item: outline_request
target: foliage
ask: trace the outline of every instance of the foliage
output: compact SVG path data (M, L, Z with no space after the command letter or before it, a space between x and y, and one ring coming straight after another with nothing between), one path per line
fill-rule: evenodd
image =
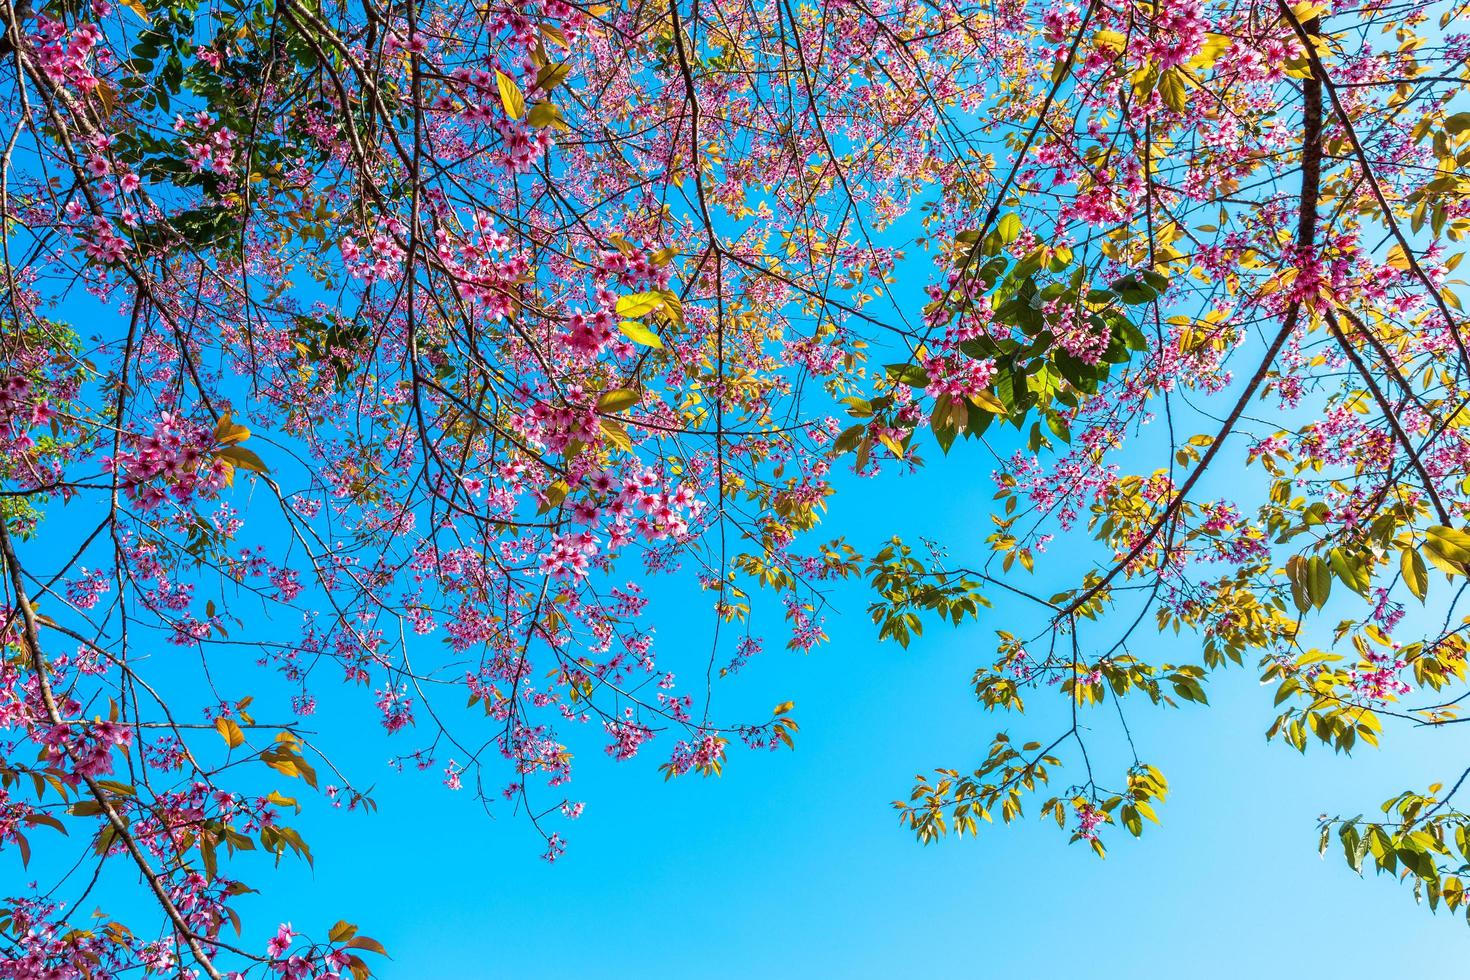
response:
M1217 671L1254 659L1281 712L1269 733L1297 748L1375 746L1391 721L1429 729L1460 722L1467 619L1458 604L1470 562L1466 347L1458 279L1470 146L1462 4L1326 6L1174 0L1073 4L703 0L654 4L130 0L0 1L4 258L0 402L5 657L0 675L0 842L27 860L75 846L136 871L158 915L85 922L41 895L8 897L0 976L181 972L365 978L382 947L343 921L313 940L282 925L263 951L241 947L236 852L313 859L291 820L310 802L371 809L363 775L338 771L328 751L343 692L368 701L405 764L528 817L554 860L582 804L566 795L579 728L618 761L658 748L664 775L720 774L738 748L793 748L798 730L790 701L759 717L722 718L713 683L761 653L768 607L781 611L791 650L820 644L827 590L863 581L878 634L905 645L931 621L978 621L998 593L1030 603L1037 622L1008 626L973 689L987 710L1052 704L1061 733L1017 746L1002 733L976 768L922 775L897 813L923 841L1024 815L1028 793L1054 786L1038 811L1102 854L1110 825L1139 836L1169 792L1165 774L1136 756L1124 706L1205 704ZM870 543L817 538L844 472L877 479L924 464L930 443L972 482L993 469L997 500L979 568L879 532ZM1464 906L1465 816L1452 805L1454 786L1394 798L1380 823L1328 818L1349 862L1409 878L1433 905ZM707 664L656 645L644 579L673 575L707 595L716 626ZM1097 711L1116 718L1130 757L1093 773ZM1180 635L1178 663L1151 661L1137 638L1146 624ZM925 303L908 303L898 282L924 254L936 263ZM1031 583L1059 573L1067 585L1045 596Z

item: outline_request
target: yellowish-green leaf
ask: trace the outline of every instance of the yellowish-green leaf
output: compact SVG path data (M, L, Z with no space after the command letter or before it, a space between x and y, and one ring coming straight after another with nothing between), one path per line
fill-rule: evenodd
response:
M1126 36L1118 31L1108 30L1100 30L1094 37L1094 45L1098 48L1111 51L1116 54L1122 53L1126 47Z
M605 440L615 447L626 451L632 449L632 440L626 428L620 423L611 419L602 419L600 424Z
M1329 564L1320 557L1314 556L1308 561L1307 588L1313 605L1320 609L1324 606L1330 595L1332 582L1332 573Z
M1159 80L1159 92L1165 103L1173 110L1178 113L1184 113L1188 104L1188 96L1183 74L1176 68L1171 68L1163 72Z
M598 400L597 407L599 411L615 413L625 410L637 404L640 400L640 395L632 389L614 389L603 394Z
M551 63L542 67L538 72L535 85L548 94L565 81L570 71L570 65L566 63Z
M630 339L641 345L654 348L662 349L664 345L661 339L650 329L642 324L635 321L622 321L619 325L621 332Z
M1401 564L1402 575L1405 583L1413 595L1423 602L1426 598L1428 583L1426 562L1414 548L1405 548L1402 553Z
M997 222L996 230L1003 244L1010 244L1017 240L1022 229L1022 225L1019 217L1013 213L1007 213Z
M615 309L618 315L625 318L640 318L660 307L664 301L663 297L657 292L642 292L620 297L617 301Z
M532 106L527 117L527 123L534 128L545 128L550 127L560 130L564 130L569 128L566 124L557 106L549 102L541 102Z
M1159 73L1156 66L1151 62L1147 62L1132 73L1130 80L1135 96L1143 100L1155 89L1159 79Z
M524 116L526 111L525 96L517 83L511 78L497 69L496 74L496 81L503 108L510 118L518 120Z
M1427 529L1426 545L1433 551L1450 561L1461 564L1470 563L1470 534L1462 530L1441 526L1434 526Z
M1008 414L1004 404L993 394L987 391L982 391L968 395L969 400L978 407L995 415L1004 415Z

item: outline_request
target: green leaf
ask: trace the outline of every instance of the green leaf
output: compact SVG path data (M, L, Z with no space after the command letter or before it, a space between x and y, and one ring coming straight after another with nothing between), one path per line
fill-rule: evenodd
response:
M1166 276L1151 269L1146 269L1139 272L1138 275L1143 281L1147 285L1156 291L1157 293L1162 294L1168 287L1170 283L1170 279Z
M932 381L922 366L915 364L895 364L886 366L885 370L891 380L915 388L927 388Z
M833 452L839 455L843 454L855 448L865 432L867 428L865 424L860 423L849 427L840 434L833 444Z
M1158 292L1153 287L1144 282L1140 281L1139 277L1130 274L1116 280L1110 284L1110 288L1127 305L1142 305L1158 298Z

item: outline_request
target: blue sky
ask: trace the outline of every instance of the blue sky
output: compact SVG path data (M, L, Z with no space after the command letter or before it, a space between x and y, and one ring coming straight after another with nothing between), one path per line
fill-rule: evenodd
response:
M1169 712L1135 709L1130 716L1141 757L1165 770L1173 789L1160 826L1135 843L1113 833L1106 862L1036 820L924 848L899 826L889 805L922 768L978 762L997 726L1026 738L1055 732L1057 719L1038 697L1033 717L986 716L969 696L969 675L993 650L993 628L1015 624L1021 611L1001 606L979 624L936 629L906 650L876 642L855 589L827 622L832 642L803 657L773 647L717 693L727 710L793 699L802 728L795 753L738 754L722 779L662 781L653 753L619 764L600 754L595 739L582 746L572 796L589 802L562 861L548 866L528 825L505 812L487 818L468 796L444 791L436 770L379 779L376 815L333 812L308 793L300 825L316 850L316 871L288 862L275 874L258 855L239 860L236 873L266 892L240 906L256 929L283 918L313 932L345 917L389 947L382 977L745 977L769 973L833 977L1126 975L1279 976L1307 969L1341 977L1449 974L1465 962L1470 933L1460 918L1430 914L1390 879L1359 881L1334 850L1317 857L1315 822L1319 812L1369 812L1395 791L1458 772L1459 731L1393 731L1385 750L1344 758L1264 743L1271 702L1251 669L1220 674L1210 690L1214 705ZM837 503L829 526L868 536L904 490L907 530L943 533L958 546L979 541L988 525L989 484L975 478L976 455L962 453L915 478L859 485ZM661 642L666 649L707 636L708 620L662 590ZM347 726L336 760L367 776L381 768L390 743ZM1195 643L1171 638L1143 648L1184 661L1197 659ZM1116 733L1100 723L1096 745L1117 744Z
M1271 698L1252 668L1220 672L1209 686L1212 707L1162 711L1133 706L1129 716L1141 758L1165 771L1172 794L1141 843L1113 831L1106 862L1034 818L1036 799L1022 824L923 848L898 823L889 801L906 794L915 773L937 766L974 767L1002 727L1019 739L1054 737L1063 725L1059 699L1036 695L1026 716L986 715L969 692L972 671L993 656L995 629L1035 632L1035 610L1001 601L978 622L951 629L935 623L906 650L876 641L861 585L836 589L825 623L831 640L806 656L785 651L779 623L769 623L767 649L740 674L716 684L716 718L759 718L789 698L801 727L795 752L735 752L723 778L664 781L657 768L668 747L656 742L635 760L618 764L603 754L600 731L571 732L578 759L570 796L588 803L582 819L563 827L570 849L555 866L543 862L540 837L503 803L487 816L468 794L444 789L439 771L393 773L385 760L423 744L412 731L386 738L363 690L344 691L328 676L316 685L323 709L310 723L337 766L375 789L376 813L336 811L300 783L260 771L306 808L294 823L315 849L315 868L287 858L276 871L261 853L240 855L227 872L263 892L240 899L247 948L259 950L281 920L317 937L342 918L384 943L393 959L377 965L383 978L735 978L782 974L825 977L1134 975L1281 976L1308 970L1342 978L1454 974L1470 953L1470 931L1459 916L1432 916L1391 879L1359 881L1334 850L1317 857L1317 815L1369 812L1398 791L1452 778L1464 767L1464 732L1391 729L1383 751L1362 750L1351 759L1264 743ZM982 561L993 506L990 457L971 442L916 474L865 481L844 477L818 538L842 535L868 553L892 533L943 540L960 561ZM686 575L648 581L662 658L674 670L702 669L714 621L707 593L691 593ZM211 661L224 689L259 694L254 714L265 721L287 716L285 695L247 664ZM156 915L124 867L117 867L92 903L140 926ZM91 524L56 506L47 527L52 536L21 549L43 565ZM1075 580L1080 551L1074 538L1056 541L1037 569L1044 593ZM1144 657L1197 663L1198 641L1170 635L1141 642ZM1109 705L1088 737L1117 773L1126 761ZM38 853L26 873L13 852L0 856L0 876L11 895L61 854ZM186 695L188 656L164 647L154 676ZM1201 495L1241 478L1235 463L1224 461ZM1159 460L1136 445L1122 462L1148 470ZM241 509L262 498L243 481L235 492Z
M1384 750L1345 758L1264 743L1271 699L1251 668L1222 672L1209 687L1212 707L1129 711L1140 756L1166 773L1172 794L1141 843L1113 833L1106 862L1035 819L925 848L899 826L889 801L906 794L914 773L939 765L974 766L999 727L1022 739L1056 735L1063 707L1039 695L1026 716L987 715L972 700L969 675L993 654L995 628L1033 629L1033 611L1005 603L958 630L935 625L906 650L876 642L860 586L837 590L825 621L831 641L806 656L785 651L776 627L764 654L715 688L717 717L758 717L789 698L801 727L795 752L736 753L723 778L662 780L659 742L624 764L603 756L599 731L574 732L577 766L570 797L587 802L585 815L565 828L570 850L555 866L540 860L541 842L529 825L502 804L488 817L468 794L445 790L439 771L392 773L385 760L419 745L412 732L386 738L367 699L322 678L323 710L313 722L335 763L374 790L377 813L336 811L298 782L263 773L305 805L297 825L316 851L315 869L287 858L278 871L259 853L238 856L228 872L263 892L240 899L248 948L259 949L280 920L318 936L341 917L384 943L393 958L377 970L383 978L532 977L740 978L771 973L832 977L1133 975L1277 976L1308 969L1340 977L1452 974L1470 952L1470 931L1459 917L1431 915L1390 879L1359 881L1335 852L1317 857L1317 814L1370 812L1397 791L1453 776L1464 766L1462 730L1391 730ZM916 475L844 482L821 536L844 534L865 551L895 531L946 540L960 560L979 558L990 526L990 465L971 443ZM665 577L650 583L660 647L671 663L701 663L713 622L707 601ZM89 900L141 926L154 912L120 867L108 888ZM1038 571L1048 585L1076 573L1075 544L1056 542ZM1197 662L1198 642L1171 636L1144 640L1141 654ZM0 878L10 886L43 874L46 854L25 875L13 852L0 857ZM1122 749L1108 708L1091 737L1101 757ZM279 719L286 705L256 678L257 718ZM23 550L44 560L44 547L34 541Z
M316 851L315 868L287 858L278 871L259 853L238 856L228 872L263 892L240 899L247 948L259 950L281 920L317 937L339 918L355 922L393 955L377 969L383 978L532 977L740 978L768 974L841 977L1133 975L1278 976L1308 969L1346 978L1451 973L1470 954L1470 931L1458 916L1432 916L1390 879L1359 881L1334 850L1317 857L1317 814L1371 812L1397 791L1452 777L1464 767L1463 732L1391 729L1384 750L1345 758L1264 743L1271 699L1252 668L1222 672L1209 685L1212 707L1163 711L1134 706L1129 715L1141 758L1166 772L1172 794L1141 843L1113 831L1106 862L1034 818L1036 799L1022 824L923 848L898 823L889 801L906 794L915 773L940 765L973 768L1002 727L1019 739L1054 737L1063 725L1059 700L1038 694L1026 716L986 715L970 694L970 674L993 655L995 629L1035 632L1035 609L1001 601L978 622L951 629L935 623L906 650L876 641L861 585L836 589L825 623L831 640L806 656L785 651L779 622L768 623L766 652L716 687L716 718L759 718L789 698L801 727L795 752L735 752L723 778L664 781L657 768L668 747L656 742L635 760L618 764L603 754L599 730L571 733L578 760L569 795L588 804L582 819L563 827L570 849L555 866L542 862L540 837L503 803L488 817L467 793L452 794L440 783L444 755L429 772L392 773L385 760L423 744L412 731L386 738L367 697L321 678L322 711L310 723L337 766L375 788L376 814L338 811L297 782L260 771L306 808L295 823ZM982 561L993 506L990 457L971 442L946 459L935 453L920 474L859 481L845 476L818 538L845 535L861 551L871 552L891 533L938 538L962 561ZM662 658L674 670L701 670L714 622L707 593L692 593L686 575L648 581ZM224 689L257 694L256 717L273 721L287 715L284 693L248 666L215 659L210 666ZM155 913L117 867L105 889L88 900L140 925ZM1080 552L1075 538L1058 540L1037 568L1042 593L1073 581ZM1115 774L1127 763L1109 705L1088 738ZM1142 641L1143 656L1197 663L1198 641L1170 635ZM91 526L57 507L48 539L22 548L44 564L51 546ZM0 878L9 884L44 875L45 854L24 878L13 853L0 856ZM1135 445L1123 463L1148 470L1158 461ZM1240 473L1223 460L1204 496ZM186 674L157 676L188 694ZM237 507L261 499L242 482ZM194 658L159 650L183 668Z
M440 771L392 773L385 759L421 745L411 732L387 739L361 690L348 697L320 683L322 742L337 765L375 789L376 813L343 813L290 779L274 781L306 807L296 825L316 851L315 868L287 859L278 871L259 853L240 856L228 870L263 892L240 900L248 948L259 950L281 920L318 937L338 918L354 921L393 955L377 969L382 978L673 978L967 976L1283 976L1309 970L1338 978L1455 975L1470 955L1470 931L1460 916L1431 915L1390 879L1359 881L1335 851L1317 857L1317 815L1369 812L1399 790L1451 778L1465 766L1463 730L1390 730L1384 751L1362 750L1351 759L1264 743L1271 701L1252 667L1222 672L1208 686L1213 706L1129 713L1141 758L1165 771L1172 794L1141 843L1113 831L1106 862L1034 818L1034 799L1022 824L923 848L899 825L889 801L907 794L914 773L939 765L972 768L1001 727L1022 740L1055 736L1063 708L1041 695L1027 716L986 715L970 695L970 674L994 654L994 629L1036 627L1034 611L1008 602L955 630L934 624L906 650L876 641L860 586L838 588L825 618L830 641L806 656L783 650L779 623L767 630L767 650L738 676L717 684L717 718L757 718L789 699L801 728L795 752L735 753L723 778L664 781L657 768L668 747L658 742L629 763L605 757L599 731L576 733L577 767L569 795L588 804L583 818L563 828L570 848L555 866L542 862L540 837L503 804L487 817L467 792L453 794L440 785ZM890 533L939 538L962 559L982 555L993 503L989 459L972 443L917 475L843 484L819 537L845 534L860 551L871 551ZM673 579L650 582L661 650L679 670L701 664L713 624L707 598ZM1197 663L1198 643L1188 636L1144 640L1141 655ZM109 910L140 921L154 914L142 890L109 883ZM1057 541L1039 571L1058 587L1078 572L1070 542ZM1108 706L1092 736L1105 755L1122 747ZM9 886L28 878L12 852L0 856L0 878ZM266 685L254 712L265 721L287 714ZM22 549L40 560L62 553L54 537ZM56 508L61 536L88 530ZM901 294L912 313L926 266Z

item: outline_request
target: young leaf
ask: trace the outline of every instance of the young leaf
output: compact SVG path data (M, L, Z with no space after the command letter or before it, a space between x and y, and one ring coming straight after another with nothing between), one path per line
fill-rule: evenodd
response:
M665 346L656 333L642 324L635 321L622 321L619 325L621 332L635 342L641 345L661 349Z
M495 75L502 106L509 117L518 121L524 116L526 110L525 97L518 84L502 72L497 69Z
M230 748L236 748L245 743L245 736L237 723L232 719L225 717L216 718L215 726Z
M639 403L640 396L636 391L629 389L614 389L603 394L599 399L597 405L598 410L602 412L618 413Z

